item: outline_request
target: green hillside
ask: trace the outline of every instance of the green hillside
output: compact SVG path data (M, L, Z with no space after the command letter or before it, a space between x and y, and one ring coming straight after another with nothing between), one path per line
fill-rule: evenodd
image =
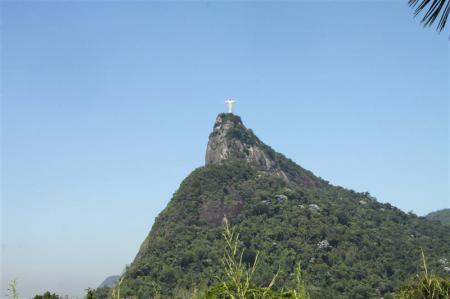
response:
M137 256L124 275L122 290L128 297L152 298L158 293L164 298L180 298L195 288L201 290L213 285L223 276L221 261L223 252L222 221L224 215L237 227L240 234L241 246L247 248L242 259L250 265L259 251L261 260L254 282L266 286L277 271L281 271L274 288L292 285L296 263L301 264L308 290L313 298L389 298L392 292L419 271L421 247L427 257L430 271L440 275L449 275L444 268L449 266L450 256L450 227L426 220L413 214L407 214L389 204L381 204L367 193L360 193L333 185L307 171L261 142L250 130L244 127L239 117L229 114L220 114L209 140L206 158L206 166L196 169L183 181L166 208L157 217L149 234L141 246Z
M437 221L441 223L446 225L450 225L450 209L443 209L441 210L435 211L430 213L425 216L426 218L433 221Z

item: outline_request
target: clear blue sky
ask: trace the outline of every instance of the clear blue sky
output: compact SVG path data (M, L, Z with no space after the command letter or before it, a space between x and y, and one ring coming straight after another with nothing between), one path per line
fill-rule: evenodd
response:
M224 100L229 96L237 99L236 111L263 141L330 182L359 191L368 191L382 202L389 202L402 209L422 215L433 210L449 207L449 49L448 32L440 34L421 26L405 1L250 2L88 2L2 2L2 63L1 67L2 97L2 247L2 295L9 280L18 276L19 289L23 298L48 290L62 294L81 295L86 287L96 287L106 276L120 273L126 264L131 262L157 215L166 205L183 178L195 168L203 165L207 139L217 114L225 110Z

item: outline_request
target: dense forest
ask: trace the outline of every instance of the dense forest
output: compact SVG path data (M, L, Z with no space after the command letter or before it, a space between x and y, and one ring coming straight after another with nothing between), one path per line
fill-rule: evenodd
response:
M450 227L402 211L387 203L380 203L367 192L360 193L333 185L307 171L261 142L252 132L244 127L239 117L224 113L218 117L209 141L222 144L223 159L194 170L182 183L164 211L157 217L150 233L143 243L135 259L123 275L122 293L130 298L182 298L187 294L208 289L225 277L221 261L223 253L222 222L225 215L240 233L240 247L246 248L241 259L249 267L259 255L259 266L254 275L254 284L259 285L268 285L273 277L278 275L272 289L278 290L295 285L295 269L298 264L302 268L308 292L312 298L391 298L394 292L411 279L420 271L421 248L427 257L429 271L443 277L448 277L450 254ZM253 158L270 157L271 161L262 164ZM258 156L250 156L259 150Z

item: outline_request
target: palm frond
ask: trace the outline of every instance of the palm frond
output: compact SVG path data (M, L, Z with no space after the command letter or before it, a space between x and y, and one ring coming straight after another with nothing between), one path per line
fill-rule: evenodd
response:
M437 27L437 31L442 31L446 25L447 21L450 11L450 0L409 0L408 2L409 6L415 8L414 14L415 16L419 15L422 11L426 11L421 21L425 26L431 26L438 18L439 20Z

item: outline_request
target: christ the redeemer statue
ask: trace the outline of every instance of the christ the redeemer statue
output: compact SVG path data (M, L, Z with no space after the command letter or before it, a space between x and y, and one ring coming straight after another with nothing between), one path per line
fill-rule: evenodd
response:
M236 101L232 99L228 99L224 102L227 104L228 108L228 113L233 113L233 105Z

